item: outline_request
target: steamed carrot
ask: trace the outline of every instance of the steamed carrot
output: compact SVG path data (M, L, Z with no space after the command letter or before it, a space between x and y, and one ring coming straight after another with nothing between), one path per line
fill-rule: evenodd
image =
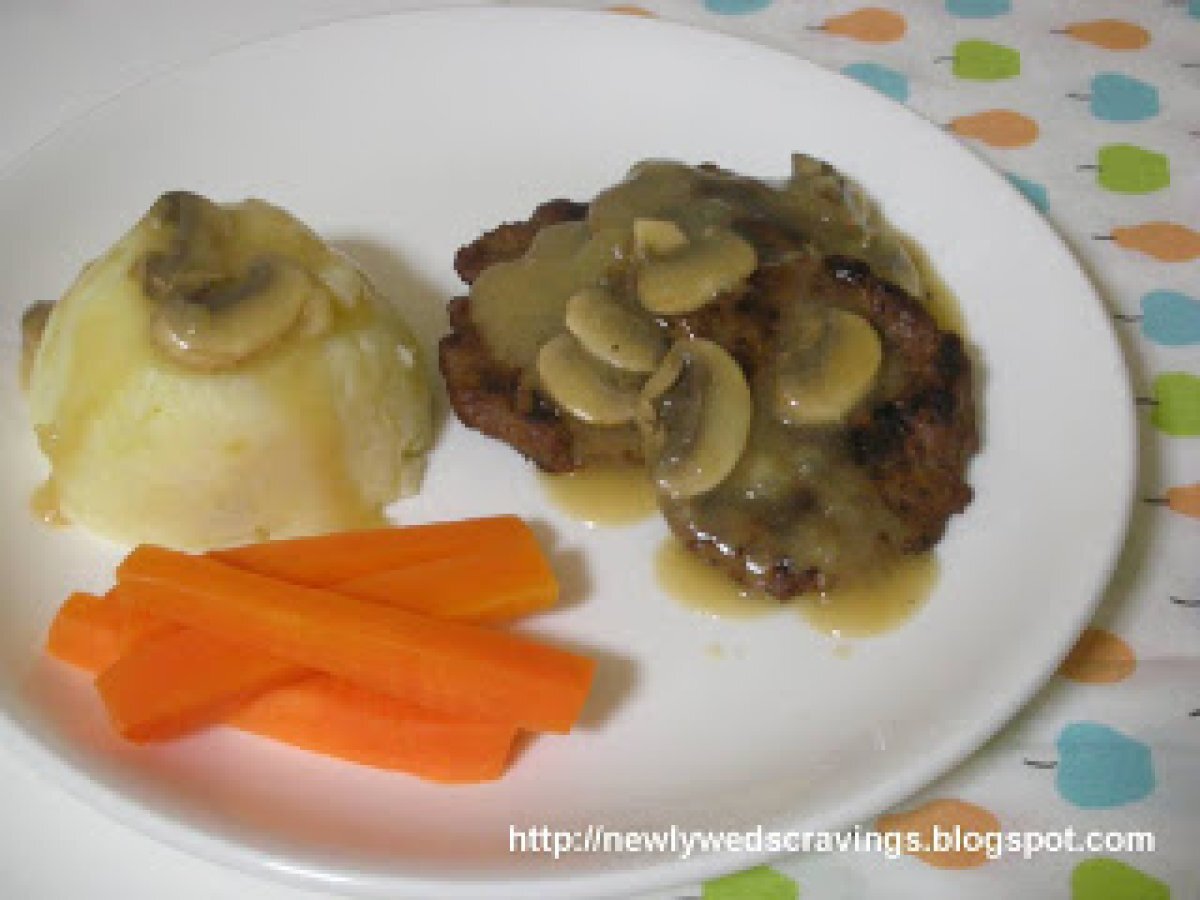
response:
M81 592L71 594L59 609L52 621L47 637L46 648L50 655L69 664L95 672L106 667L119 657L121 649L121 636L125 621L125 613L121 606L104 597Z
M565 732L578 720L596 668L593 660L522 637L455 622L436 620L386 605L325 590L292 585L207 558L145 545L134 550L118 568L118 578L137 606L185 625L258 648L262 652L328 673L433 710L469 718L505 722L540 731Z
M105 596L107 601L119 607L122 612L121 628L118 637L118 657L123 655L140 642L158 634L169 632L179 628L175 623L149 612L136 607L119 583L109 590Z
M498 778L506 769L517 730L510 725L467 721L426 711L398 699L367 690L318 672L299 680L270 690L234 710L225 721L244 730L321 754L383 769L403 771L436 781L450 783L480 782Z
M77 666L98 671L116 661L129 646L148 635L179 627L155 615L132 610L122 601L119 586L102 596L81 592L71 594L57 612L48 632L46 648L50 655Z
M532 533L493 548L486 548L476 553L428 561L403 568L378 571L336 584L333 588L337 593L386 603L436 618L482 623L499 623L553 607L558 597L558 583Z
M125 739L141 742L175 737L218 719L226 711L269 688L303 677L308 670L192 629L176 628L140 641L99 674L95 684L115 728Z
M386 528L271 541L214 551L209 554L223 563L297 584L323 588L374 573L474 552L487 547L498 549L534 539L529 528L518 516L504 515L484 518L435 523L397 528Z
M251 650L232 651L225 640L201 633L157 635L180 630L181 626L127 602L128 586L119 584L109 594L129 607L121 645L122 659L97 682L114 727L129 739L137 741L166 739L215 720L222 710L260 692L267 686L295 680L305 669ZM506 546L472 556L428 561L400 570L375 573L337 586L338 591L444 617L478 621L501 621L551 606L557 598L557 583L531 531L518 529Z
M517 730L506 725L468 721L431 713L385 695L359 688L319 673L309 673L294 682L273 688L227 712L220 721L254 734L310 751L373 767L401 771L442 782L469 782L493 779L504 773ZM57 658L96 674L116 660L126 612L112 598L79 593L71 595L56 614L47 642L48 651Z

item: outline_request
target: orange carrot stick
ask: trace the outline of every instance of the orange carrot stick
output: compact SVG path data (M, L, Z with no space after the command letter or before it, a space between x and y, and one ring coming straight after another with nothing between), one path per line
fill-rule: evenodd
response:
M482 623L499 623L553 607L558 597L558 583L531 533L517 540L495 548L486 548L477 553L428 561L403 568L374 572L339 583L332 588L338 593L385 603L437 618Z
M431 709L466 718L513 723L531 730L565 732L578 720L596 668L593 660L522 637L455 622L436 620L375 602L286 583L229 566L212 559L144 545L133 551L118 568L118 577L136 605L177 622L225 638Z
M122 615L120 631L118 637L118 658L126 653L138 643L158 634L176 630L180 627L169 620L144 610L135 607L134 603L122 589L121 585L117 584L107 592L104 599L121 609Z
M175 737L218 719L227 711L271 687L299 679L309 670L272 658L257 651L189 628L174 628L138 642L99 675L95 683L115 729L130 741L141 742Z
M242 705L227 717L227 722L241 729L321 754L379 768L402 771L436 781L450 783L480 782L499 778L507 767L517 729L505 724L466 721L429 712L398 699L370 691L318 672L268 691Z
M511 546L514 541L533 541L532 532L519 517L507 515L405 527L334 533L310 537L272 541L214 551L210 555L224 563L286 581L311 587L327 587L376 572L397 569L419 563L475 552L482 548Z
M510 726L461 720L430 713L390 697L356 687L319 673L311 673L292 683L272 688L227 713L222 721L246 731L302 749L370 766L409 773L441 782L471 782L499 778L507 765L516 731ZM57 658L96 674L115 661L123 628L124 609L110 598L73 593L58 611L50 630L46 649Z
M120 648L122 660L97 683L115 728L133 741L166 739L215 720L221 711L270 686L290 681L306 670L249 649L232 650L224 640L201 633L156 637L182 627L128 601L128 585L117 585L109 596L128 607ZM557 582L530 530L517 528L506 545L474 556L432 560L399 570L368 575L339 586L338 591L434 614L440 618L498 621L552 606L557 596ZM207 638L213 646L202 646Z
M134 643L152 634L177 629L177 625L156 615L134 610L122 597L120 587L116 586L103 597L79 591L70 595L52 621L47 638L47 651L54 657L77 666L98 671L113 663Z
M120 655L120 641L126 614L119 604L110 602L106 597L80 592L71 594L56 613L49 630L46 645L47 652L55 658L95 673L111 664Z

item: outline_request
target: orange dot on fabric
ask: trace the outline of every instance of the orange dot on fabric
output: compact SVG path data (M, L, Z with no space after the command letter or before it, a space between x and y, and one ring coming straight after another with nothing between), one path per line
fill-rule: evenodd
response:
M953 799L937 799L908 811L879 816L875 827L881 834L898 834L897 844L902 850L939 869L961 869L979 867L999 855L1002 836L999 819L991 811L969 802Z
M656 18L656 14L640 6L623 4L608 7L606 11L614 13L651 18Z
M1132 648L1118 636L1104 629L1087 628L1059 668L1059 675L1072 681L1094 684L1105 684L1119 682L1130 676L1136 668L1136 659Z
M1112 236L1119 246L1142 252L1164 262L1184 262L1200 258L1200 233L1180 224L1162 221L1154 221L1126 228L1113 229Z
M1178 513L1191 517L1200 518L1200 483L1173 487L1167 490L1166 495L1169 508Z
M890 43L900 40L907 31L907 23L903 16L890 10L873 7L866 7L846 14L828 19L824 23L824 30L830 33L869 43Z
M1150 43L1151 33L1141 26L1127 21L1108 19L1069 24L1065 30L1067 34L1078 40L1106 49L1124 51L1141 49Z
M998 109L986 111L953 119L950 124L951 130L961 136L977 139L994 147L1011 148L1026 146L1034 142L1039 137L1039 127L1033 119L1015 111Z

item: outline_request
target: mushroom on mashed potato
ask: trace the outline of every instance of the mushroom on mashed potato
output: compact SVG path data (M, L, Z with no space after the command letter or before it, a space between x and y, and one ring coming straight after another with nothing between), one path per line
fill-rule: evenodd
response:
M258 199L220 206L194 193L165 193L130 231L84 271L49 314L28 375L31 416L63 514L108 537L194 548L380 524L384 505L416 489L431 436L431 400L416 341L404 322L352 264L291 215Z

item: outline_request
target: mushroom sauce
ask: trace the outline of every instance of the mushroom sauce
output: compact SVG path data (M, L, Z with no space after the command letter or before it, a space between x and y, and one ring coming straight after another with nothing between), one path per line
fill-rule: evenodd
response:
M639 443L664 512L717 546L726 534L743 535L751 518L763 567L782 557L798 568L834 572L839 583L891 567L906 541L906 525L878 500L866 472L850 459L843 425L853 408L892 391L905 376L904 367L884 351L875 328L864 318L821 296L801 296L781 313L779 352L771 362L748 371L723 347L689 333L688 317L726 292L738 290L756 271L803 253L849 257L867 264L874 275L919 299L927 297L919 260L858 187L824 163L796 155L790 177L779 187L712 168L654 161L635 165L626 180L593 199L585 220L552 224L539 232L524 257L485 268L471 289L471 316L498 360L536 374L537 385L574 423ZM761 238L754 223L764 223L789 237L784 243ZM748 572L760 564L747 555Z

